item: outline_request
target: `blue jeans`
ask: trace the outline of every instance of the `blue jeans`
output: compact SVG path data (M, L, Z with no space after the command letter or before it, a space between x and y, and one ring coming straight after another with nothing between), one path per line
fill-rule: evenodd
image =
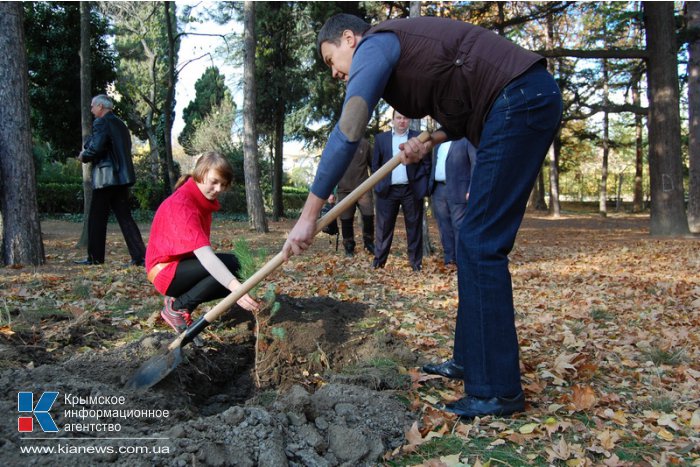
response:
M508 266L508 258L524 215L528 198L549 147L558 129L562 110L561 94L553 78L540 64L534 66L506 86L497 97L485 121L471 183L467 211L460 229L457 252L459 303L454 348L455 361L464 366L465 393L479 397L511 396L522 392L519 367L519 350L515 324L511 277Z

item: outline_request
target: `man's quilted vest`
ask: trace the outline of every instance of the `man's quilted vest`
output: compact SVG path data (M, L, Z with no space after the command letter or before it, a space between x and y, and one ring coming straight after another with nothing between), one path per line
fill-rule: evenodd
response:
M401 53L398 63L387 84L382 97L394 108L407 117L420 118L430 114L451 137L466 136L474 145L478 146L484 121L499 92L510 82L538 62L546 63L544 58L532 52L528 51L488 30L465 22L435 17L421 17L385 21L367 31L363 36L389 31L395 33L400 41Z

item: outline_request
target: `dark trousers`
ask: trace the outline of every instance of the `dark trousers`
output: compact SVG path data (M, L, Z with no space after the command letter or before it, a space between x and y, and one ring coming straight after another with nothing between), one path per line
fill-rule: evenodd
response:
M442 246L444 253L444 264L456 263L457 240L459 229L466 212L466 198L458 203L450 200L448 193L447 187L445 183L437 183L431 197L432 210L437 222Z
M374 216L374 208L372 192L371 190L362 195L355 204L340 214L339 218L342 220L348 220L353 219L357 208L359 209L362 216ZM347 197L350 193L339 192L337 197L338 203Z
M515 325L512 286L508 263L508 258L525 211L528 198L547 151L558 128L562 110L561 94L553 78L543 66L536 65L504 88L496 99L485 121L471 183L467 211L460 229L457 255L458 271L459 303L454 348L454 360L464 366L465 393L478 397L511 396L521 392L518 342Z
M362 195L355 204L340 214L342 236L345 244L351 244L353 249L355 244L354 239L354 220L356 209L359 209L363 220L363 241L366 246L374 241L374 205L372 191L370 190ZM338 203L347 197L350 193L342 192L338 192Z
M132 260L137 261L143 261L146 249L139 229L131 214L129 203L129 192L127 186L112 186L93 190L88 221L88 258L94 261L102 263L105 259L105 247L108 221L110 210L115 214Z
M413 268L420 268L422 263L423 249L422 244L423 240L422 233L423 200L416 200L409 185L392 185L386 197L376 196L376 225L374 265L381 267L385 265L388 258L393 240L395 224L400 207L403 212L408 245L408 254L410 263Z
M197 258L193 257L181 260L178 264L174 278L167 290L167 295L176 298L173 305L174 309L186 309L192 312L202 303L226 297L231 291L218 282L203 266ZM216 253L218 257L234 275L238 276L240 264L235 254L224 254Z

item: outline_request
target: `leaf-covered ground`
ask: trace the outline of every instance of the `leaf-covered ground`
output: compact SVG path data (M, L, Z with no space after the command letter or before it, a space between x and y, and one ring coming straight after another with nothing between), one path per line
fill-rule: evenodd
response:
M664 239L648 237L648 216L569 214L560 219L527 215L511 258L523 381L528 402L527 411L511 418L484 418L461 423L432 407L437 402L462 397L462 384L421 374L414 365L401 368L412 377L412 388L401 393L420 420L406 434L405 446L384 455L388 465L670 465L700 465L700 252L698 238ZM61 361L79 349L69 337L71 327L86 310L108 318L107 324L79 337L81 349L105 349L150 332L154 315L162 303L139 269L122 267L128 259L117 225L110 225L107 266L90 269L71 264L85 254L73 247L81 225L64 221L42 221L47 258L46 267L0 270L0 334L14 342L29 342L31 334L41 330L43 353L22 352L13 362L0 358L0 367L11 365L31 366L47 360ZM431 241L437 252L424 260L424 272L412 273L405 256L405 233L398 229L387 268L378 272L370 268L371 257L363 252L350 259L335 249L335 241L322 233L306 256L293 259L268 278L279 293L297 299L320 297L364 305L385 325L380 331L400 339L422 362L450 358L457 300L455 272L442 266L437 231L431 224ZM264 249L270 257L278 251L293 221L271 223L271 234L261 235L248 231L246 224L217 219L214 235L217 250L229 249L242 237L255 249ZM310 386L318 385L318 376L309 373ZM376 324L366 323L369 332L377 333Z

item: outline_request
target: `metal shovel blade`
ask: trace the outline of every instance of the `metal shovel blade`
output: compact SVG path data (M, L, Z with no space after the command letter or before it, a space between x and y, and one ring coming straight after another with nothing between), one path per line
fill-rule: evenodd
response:
M127 384L127 387L134 389L147 389L158 383L174 370L182 361L182 348L178 346L164 354L153 357L142 366Z

